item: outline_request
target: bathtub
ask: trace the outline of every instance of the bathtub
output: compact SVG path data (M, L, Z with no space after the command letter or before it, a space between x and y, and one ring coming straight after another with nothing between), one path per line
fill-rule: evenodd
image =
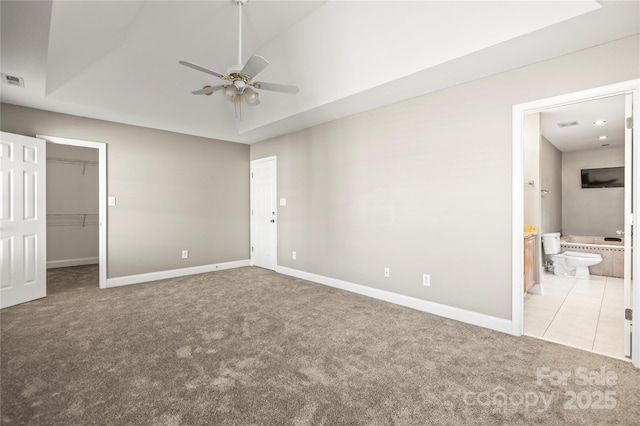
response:
M561 252L570 251L593 253L601 255L603 261L597 265L589 267L589 271L591 275L595 275L624 278L624 239L616 237L579 236L573 235L561 235L560 242Z

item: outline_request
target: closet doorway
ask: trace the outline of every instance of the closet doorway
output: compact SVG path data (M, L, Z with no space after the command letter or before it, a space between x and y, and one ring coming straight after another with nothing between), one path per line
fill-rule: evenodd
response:
M98 264L99 288L106 288L107 267L106 260L106 144L72 139L38 135L37 137L47 142L47 178L46 182L47 200L47 269L65 267Z

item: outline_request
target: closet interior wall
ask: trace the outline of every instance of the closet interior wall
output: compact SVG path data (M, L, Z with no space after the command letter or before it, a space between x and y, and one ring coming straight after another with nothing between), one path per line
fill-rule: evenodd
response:
M99 263L98 204L98 149L47 143L47 267L51 268L92 264Z

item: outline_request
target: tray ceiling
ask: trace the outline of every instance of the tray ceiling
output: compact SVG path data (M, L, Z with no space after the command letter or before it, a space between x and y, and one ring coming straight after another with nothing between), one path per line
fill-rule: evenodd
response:
M638 2L578 1L563 2L425 1L283 1L250 0L244 8L243 35L243 62L252 54L264 56L270 63L257 80L297 85L301 90L296 96L262 91L260 106L242 108L242 120L235 120L233 106L219 92L209 96L193 96L190 91L222 83L214 77L177 64L184 59L223 73L237 61L237 7L233 1L1 1L1 63L2 73L24 78L25 87L2 85L1 100L7 103L224 140L251 143L465 82L634 34L640 32Z

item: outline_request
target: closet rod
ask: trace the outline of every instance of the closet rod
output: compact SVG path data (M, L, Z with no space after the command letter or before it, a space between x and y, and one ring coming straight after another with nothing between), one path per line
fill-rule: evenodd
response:
M99 162L97 161L85 160L75 159L56 157L47 157L47 162L65 164L78 165L83 166L82 174L84 175L87 166L99 166Z
M99 214L87 214L81 213L79 214L47 214L47 226L80 226L84 227L90 225L99 225Z
M89 165L96 166L100 165L98 161L87 160L73 159L57 157L47 157L47 161L52 162L68 164L75 164L80 165L84 164Z

